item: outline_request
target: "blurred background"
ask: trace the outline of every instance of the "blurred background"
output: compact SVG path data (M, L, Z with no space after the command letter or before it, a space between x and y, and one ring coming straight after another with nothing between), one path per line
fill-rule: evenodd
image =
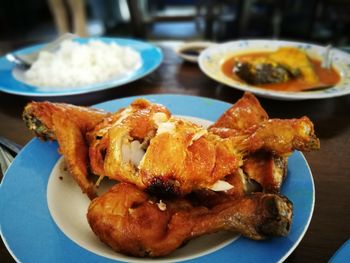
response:
M348 46L350 42L350 30L348 30L350 23L350 0L202 0L58 0L16 0L16 1L0 1L0 54L15 48L34 43L49 41L61 33L68 31L75 32L82 36L105 36L138 38L152 41L167 40L207 40L221 42L243 38L270 38L293 40L338 46Z

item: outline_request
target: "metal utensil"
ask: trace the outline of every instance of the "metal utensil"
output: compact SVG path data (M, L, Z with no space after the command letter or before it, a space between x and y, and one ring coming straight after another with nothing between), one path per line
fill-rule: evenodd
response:
M9 151L12 152L12 155L16 155L22 148L22 146L12 141L1 136L0 137L0 146L5 148Z
M78 37L77 35L69 33L66 33L55 39L54 41L50 42L38 50L34 52L27 54L20 54L8 53L6 57L10 62L14 63L19 66L25 68L29 68L38 58L40 52L42 51L46 51L51 52L57 49L62 42L64 41L73 39Z
M6 59L11 62L17 65L18 66L23 68L26 69L30 68L31 64L30 64L26 61L22 60L19 56L13 53L9 53L6 55Z
M6 171L12 162L14 158L12 155L1 147L0 148L0 162L1 174L4 175Z
M331 66L332 61L331 57L331 53L332 45L327 45L326 47L325 54L324 52L321 66L322 68L329 69Z
M0 171L1 173L0 180L20 150L23 147L5 138L0 136Z

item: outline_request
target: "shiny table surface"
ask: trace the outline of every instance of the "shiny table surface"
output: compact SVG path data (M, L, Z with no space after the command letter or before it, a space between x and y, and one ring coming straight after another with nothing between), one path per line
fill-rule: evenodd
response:
M321 141L321 151L304 153L312 171L315 183L316 197L314 213L309 227L303 239L291 255L284 262L327 262L335 252L350 236L350 120L350 95L343 97L319 100L293 101L281 101L259 98L262 105L272 118L291 118L306 115L314 122L316 132ZM242 96L242 92L215 82L203 74L196 64L185 62L175 54L169 43L160 44L165 56L164 61L158 69L149 75L135 82L113 89L81 95L63 97L45 98L51 101L67 102L82 105L91 105L108 100L136 95L164 93L175 94L185 94L212 98L232 103L236 101ZM38 98L30 98L0 93L0 135L24 146L33 136L26 128L21 118L21 113L25 104L31 100L38 100ZM15 262L2 242L0 248L0 262Z

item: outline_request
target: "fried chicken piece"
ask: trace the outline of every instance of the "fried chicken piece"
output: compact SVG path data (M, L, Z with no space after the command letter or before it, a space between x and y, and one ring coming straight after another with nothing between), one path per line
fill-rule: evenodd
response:
M253 191L260 187L253 183L256 182L261 186L263 191L266 192L278 193L281 185L286 175L287 169L288 158L283 156L279 156L270 152L264 151L258 151L245 157L243 161L243 170L240 170L226 177L225 181L236 187L226 191L232 195L243 195L248 192ZM209 127L209 130L223 138L226 138L232 136L237 136L251 127L259 124L269 119L268 115L262 107L259 102L253 94L246 92L242 98L240 99L221 116L213 125Z
M243 164L242 159L249 154L259 150L263 150L278 154L289 155L294 149L307 150L317 148L317 142L311 121L306 118L287 120L272 119L264 121L240 132L239 135L223 138L189 121L167 116L156 122L152 119L161 112L157 110L146 116L145 121L150 128L140 136L133 135L134 113L130 113L121 123L116 122L108 125L108 130L104 127L93 131L96 135L103 134L90 145L90 161L92 169L96 174L120 181L132 183L157 195L184 195L194 190L203 188L227 190L233 185L222 184L221 180L228 175L235 174L237 170ZM216 184L221 184L220 188Z
M260 123L242 131L247 137L242 140L240 147L249 153L244 159L242 169L244 174L237 172L226 177L225 181L238 187L228 192L236 195L250 192L251 187L255 185L251 182L258 182L264 192L278 193L287 172L287 157L296 149L304 151L318 150L320 146L319 139L315 136L312 122L306 117L301 118L285 120L277 119L271 119Z
M287 157L278 155L279 154L266 151L258 151L248 155L244 158L243 169L244 174L240 172L228 176L225 180L231 184L237 186L236 189L228 190L234 194L244 194L250 188L251 184L250 179L259 183L265 192L270 192L274 193L278 192L281 185L286 175L287 167ZM253 126L257 129L261 129L259 137L263 136L263 128L257 126L265 122L268 127L268 116L255 97L249 93L245 93L243 97L224 113L209 129L211 131L222 137L238 136L243 132L251 132ZM280 121L272 120L275 129L279 129L278 134L286 141L289 134L282 134L282 126L289 124L277 123ZM317 149L320 145L318 139L310 138L310 145L314 144L311 148ZM313 126L305 119L306 125L313 131ZM301 129L302 123L299 123L295 125ZM275 138L270 137L271 141ZM288 150L284 148L283 152ZM267 127L266 131L271 128ZM280 139L276 137L275 140ZM252 138L248 139L253 141Z
M314 133L312 122L304 116L303 118L287 120L273 119L265 121L258 125L253 126L243 135L226 138L222 138L209 132L194 140L189 138L194 137L201 132L194 133L190 136L187 128L182 131L178 128L171 132L167 132L153 138L140 165L140 173L144 183L152 187L160 185L163 189L179 188L182 194L187 193L195 189L208 188L212 188L214 184L228 175L234 174L241 165L244 157L252 153L263 150L279 155L289 155L294 149L303 150L313 150L319 148L319 142ZM175 144L183 149L170 148ZM176 156L174 156L175 152L181 152ZM189 140L186 146L185 139Z
M88 146L85 137L86 132L94 127L103 119L111 114L103 111L85 107L80 107L62 103L38 102L31 102L26 106L23 114L23 118L28 128L36 134L36 136L44 140L57 140L59 145L59 152L65 157L65 161L70 172L84 193L88 195L90 199L96 198L96 194L93 183L88 180Z
M283 157L271 154L270 152L261 151L250 154L244 159L243 164L235 173L228 175L223 180L233 187L225 191L228 194L236 197L245 195L253 192L278 193L280 192L280 188L287 174L287 157Z
M150 144L138 166L139 170L139 176L148 191L158 195L184 195L196 189L209 188L216 188L215 184L225 176L234 172L242 165L242 160L243 156L233 147L230 139L223 139L216 135L210 133L205 129L188 121L172 118L167 122L162 124L158 130L156 135L150 142Z
M65 127L55 126L54 123L54 118L65 118L73 123L85 134L89 130L93 129L103 119L111 115L111 113L89 107L85 107L62 103L53 103L46 101L44 102L31 102L26 105L23 114L23 118L28 129L34 132L36 136L44 140L56 140L56 130Z
M207 129L223 138L224 138L239 134L242 131L252 126L260 123L269 119L268 115L262 107L256 97L251 93L245 92L242 98L240 99L222 115L219 118L215 123Z
M254 182L258 182L264 192L278 193L281 185L286 175L288 158L276 155L272 153L264 151L250 154L243 159L243 169L226 177L225 181L236 187L226 191L233 195L242 195L248 192L253 191L259 188ZM243 97L240 99L221 116L214 124L209 127L209 131L213 132L223 138L226 138L232 136L238 136L247 129L251 127L259 124L269 119L268 115L262 107L254 95L248 92L245 92Z
M53 111L47 125L57 138L62 152L74 177L84 191L92 197L93 184L87 178L88 159L93 173L103 178L105 176L115 180L132 183L155 194L176 195L184 195L194 190L206 188L222 191L234 187L222 180L227 176L237 173L237 169L243 164L242 160L251 153L263 150L279 155L288 155L295 149L304 150L310 150L319 148L318 140L315 135L311 121L305 117L300 119L284 120L275 119L264 121L240 132L240 135L223 138L191 122L171 117L169 111L163 106L151 103L143 99L137 99L130 106L112 115L108 115L99 122L92 131L92 125L84 125L84 118L74 118L70 119L65 110ZM89 157L86 151L89 145Z
M29 129L35 132L36 136L45 140L57 140L60 148L59 149L64 157L70 172L83 191L92 199L97 196L93 185L95 184L88 179L88 167L91 167L92 172L99 175L104 175L103 167L101 167L101 155L107 154L107 150L104 146L108 139L108 131L119 124L128 128L128 133L135 138L144 140L145 142L151 138L156 130L155 123L169 117L170 113L164 106L156 104L152 104L146 100L140 99L135 101L128 107L120 110L114 114L91 108L81 107L63 103L35 102L29 103L24 110L23 117ZM92 145L90 152L90 159L89 156L89 145Z
M263 150L271 152L278 155L284 156L290 154L294 150L309 151L314 150L318 150L320 146L320 143L314 132L313 124L310 119L305 116L298 119L270 119L259 124L251 127L244 132L247 136L242 142L242 147L249 152L255 152L258 150Z
M167 108L159 104L151 103L144 99L138 99L132 102L130 106L118 112L95 127L96 128L87 134L90 143L89 154L91 169L93 173L102 177L106 176L112 179L133 183L140 186L142 185L141 179L137 173L137 168L135 165L139 163L150 141L155 135L158 128L159 124L166 121L170 118L171 114Z
M147 133L142 137L133 137L132 128L126 118L124 123L116 124L111 127L101 140L101 144L94 143L90 145L90 161L93 172L101 176L106 176L112 179L135 184L141 189L146 189L156 194L173 195L183 195L190 192L195 188L209 187L225 175L239 168L241 156L236 156L233 148L228 146L229 141L214 135L221 143L206 138L207 130L191 122L173 118L156 123L152 119L153 114L149 116L152 137ZM104 147L99 149L100 144Z
M242 168L243 172L248 176L250 180L257 182L262 188L264 192L271 193L279 193L281 185L285 178L287 173L287 157L275 155L269 152L261 151L249 155L244 161Z
M106 243L115 251L130 255L142 257L157 257L167 255L189 240L199 236L224 230L234 232L255 240L261 240L271 236L284 236L288 234L292 216L292 203L280 195L257 193L236 199L227 197L218 197L211 207L207 207L202 204L197 206L184 198L167 201L155 200L148 195L131 184L121 183L111 188L108 192L93 200L88 209L87 218L92 229L102 242Z

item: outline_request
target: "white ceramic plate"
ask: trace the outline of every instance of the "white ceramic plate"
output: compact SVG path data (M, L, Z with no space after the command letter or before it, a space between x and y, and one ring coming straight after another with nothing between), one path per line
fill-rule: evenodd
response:
M229 42L212 46L202 52L199 57L199 66L204 73L215 80L228 86L245 91L249 91L259 96L283 100L321 99L335 97L350 94L350 56L348 53L335 49L331 49L332 64L340 74L341 80L335 86L322 90L295 92L286 92L270 90L257 87L231 79L224 74L221 69L222 63L227 59L235 55L251 52L264 51L272 51L276 50L280 47L290 46L299 48L305 50L309 56L321 58L327 48L318 45L296 42L272 40L240 40L238 41Z

